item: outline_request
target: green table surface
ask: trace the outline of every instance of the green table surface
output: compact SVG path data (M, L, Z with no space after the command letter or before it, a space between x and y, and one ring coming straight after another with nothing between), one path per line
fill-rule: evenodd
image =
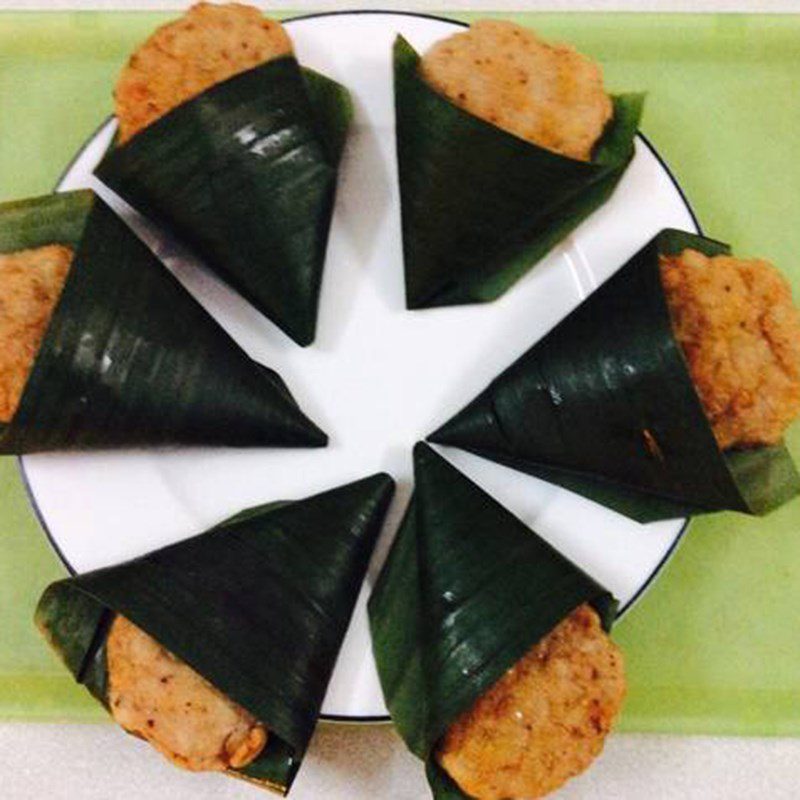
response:
M603 64L607 85L614 90L648 90L643 130L672 168L691 201L707 234L731 242L738 253L771 258L788 273L800 297L799 237L800 188L800 17L731 15L573 14L505 15L539 29L546 36L567 39ZM800 735L800 500L760 520L727 513L697 519L660 579L615 630L627 656L630 690L622 726L625 730L764 735ZM147 12L0 13L0 201L48 192L71 157L110 110L114 78L132 48L168 15ZM69 680L37 634L30 620L37 597L48 582L65 574L32 515L14 459L2 459L0 471L0 718L92 720L104 717L98 706ZM788 437L796 458L800 453L800 430Z

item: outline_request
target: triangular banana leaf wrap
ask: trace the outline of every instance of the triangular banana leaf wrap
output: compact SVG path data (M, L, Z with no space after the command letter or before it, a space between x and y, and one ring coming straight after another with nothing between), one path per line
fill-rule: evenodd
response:
M466 798L440 769L433 756L436 746L450 725L498 680L516 662L580 604L587 602L596 608L607 631L611 628L617 601L604 589L428 446L420 443L414 451L415 488L410 505L369 602L373 648L385 700L397 729L411 751L425 762L435 798Z
M317 721L324 694L387 509L395 488L389 475L379 474L296 502L271 504L246 511L205 533L126 563L56 582L45 590L36 612L37 625L73 674L100 702L107 706L107 670L104 646L114 611L126 616L270 729L267 746L255 762L231 773L285 793L293 781Z
M315 335L319 294L336 188L338 166L352 114L351 98L344 87L314 72L301 69L294 57L284 57L261 65L218 84L166 114L123 145L112 147L96 170L97 177L147 217L158 221L192 247L219 275L299 344L311 344Z
M572 159L525 141L459 108L428 85L419 73L420 57L400 35L394 44L394 65L397 150L401 200L407 307L417 308L485 302L497 299L610 196L630 161L644 98L640 93L613 96L614 113L589 163Z
M566 487L641 522L729 509L752 514L765 514L800 492L800 479L785 445L720 452L691 378L682 350L674 337L660 277L659 255L677 254L690 247L711 256L729 252L729 246L700 236L675 230L662 230L611 278L488 386L476 399L428 438L432 441L456 446Z
M251 360L102 200L87 190L0 205L0 253L57 243L72 246L75 255L61 295L31 371L18 408L10 424L0 424L0 454L18 454L39 451L172 444L205 444L239 446L324 446L328 438L302 413L278 374Z

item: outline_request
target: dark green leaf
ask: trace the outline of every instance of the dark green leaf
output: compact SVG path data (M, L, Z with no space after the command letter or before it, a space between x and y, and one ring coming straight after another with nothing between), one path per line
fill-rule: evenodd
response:
M395 725L411 751L424 760L429 750L428 732L429 706L428 689L423 663L425 644L422 634L423 616L423 593L421 581L417 506L416 499L413 495L386 562L369 601L369 612L373 650L385 699Z
M36 624L42 634L56 651L76 680L84 684L93 696L105 705L106 701L105 679L99 686L96 681L97 676L94 667L95 654L101 650L105 652L103 647L111 616L106 608L99 604L91 597L79 591L67 591L63 584L53 584L45 590L36 608Z
M102 654L109 612L122 613L268 727L271 733L265 753L241 772L241 777L288 791L306 749L372 552L395 488L391 478L382 473L302 500L250 509L203 534L126 563L57 582L45 591L36 613L37 623L78 681L87 683L87 667L91 667L88 687L97 696L99 686L105 691L105 660Z
M785 446L720 452L691 379L682 351L674 338L659 273L659 254L675 254L690 246L711 256L730 251L724 244L688 233L666 229L651 241L595 293L491 383L483 393L431 436L430 440L459 447L564 486L642 522L727 509L762 515L800 492L800 478Z
M313 70L306 68L301 68L310 104L315 116L315 121L320 141L325 150L330 165L338 166L343 153L354 112L350 94L343 86Z
M475 800L469 795L465 794L438 763L435 759L429 758L425 765L425 771L434 800Z
M353 109L345 88L309 70L305 76L292 56L264 64L217 85L181 105L105 156L95 172L102 180L146 216L161 222L195 249L208 265L297 342L306 345L314 340L320 286L336 186L337 168Z
M55 242L76 249L82 238L87 219L94 203L94 195L90 190L56 194L0 204L0 253L8 253L37 247Z
M581 603L590 602L598 611L608 631L617 606L610 594L425 444L414 448L415 490L406 516L369 602L373 647L385 700L400 734L414 754L428 762L429 776L438 772L431 755L447 728L536 643ZM442 775L431 781L437 798L462 797Z
M608 199L633 155L633 141L643 105L643 95L621 95L613 98L614 114L589 163L562 156L518 138L462 110L431 88L418 74L419 56L401 36L397 38L394 49L397 150L401 194L407 306L413 308L491 301L501 295L573 229Z
M75 248L74 262L12 422L0 427L0 452L8 454L61 449L80 449L179 443L242 446L324 446L328 439L301 411L278 374L251 360L105 204L90 192L76 192L0 206L0 252L64 242Z

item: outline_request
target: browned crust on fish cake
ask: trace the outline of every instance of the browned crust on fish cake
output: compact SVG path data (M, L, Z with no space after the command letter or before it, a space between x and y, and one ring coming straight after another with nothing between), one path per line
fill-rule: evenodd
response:
M31 370L67 277L73 254L71 248L58 244L0 255L0 422L9 422L16 412Z
M219 771L244 767L258 757L267 742L267 731L252 715L214 687L200 675L123 616L117 615L107 638L108 699L112 716L123 728L143 738L177 766L191 771Z
M450 727L437 754L437 760L464 792L479 800L518 800L542 797L586 769L599 754L624 699L626 688L622 654L603 630L597 612L583 604L539 642Z
M539 39L532 30L504 21L482 20L473 24L468 31L451 36L435 44L421 59L421 75L434 89L468 112L530 142L574 159L590 160L593 148L613 114L613 106L603 87L602 73L599 66L567 44L551 44Z
M123 143L173 109L218 83L270 60L292 54L292 44L282 25L277 21L265 17L255 7L234 3L219 5L200 3L193 6L179 19L157 29L148 40L134 52L121 74L114 93L116 112L119 123L119 142Z
M661 257L661 275L675 336L682 348L695 386L720 449L776 444L780 441L787 427L800 413L800 314L793 303L789 283L771 263L759 259L746 260L724 255L710 257L687 248L679 256Z

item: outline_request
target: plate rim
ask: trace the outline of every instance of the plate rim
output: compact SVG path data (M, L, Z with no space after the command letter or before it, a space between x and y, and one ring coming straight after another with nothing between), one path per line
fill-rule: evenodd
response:
M442 22L468 29L469 23L436 14L386 9L354 9L310 13L281 18L282 24L320 18L343 16L372 16L376 15L418 18ZM71 577L78 574L63 552L47 522L37 500L27 473L23 455L17 455L16 460L26 496L36 519L51 548ZM666 552L643 583L629 600L617 610L615 621L619 619L636 605L650 589L674 555L692 523L693 517L687 516ZM698 233L705 235L694 208L668 163L646 135L637 129L636 136L656 160L677 192ZM115 114L109 114L87 137L57 178L53 191L58 192L72 169L101 131L105 129L114 118ZM368 724L389 723L393 720L390 715L347 715L320 713L318 721L348 724Z

